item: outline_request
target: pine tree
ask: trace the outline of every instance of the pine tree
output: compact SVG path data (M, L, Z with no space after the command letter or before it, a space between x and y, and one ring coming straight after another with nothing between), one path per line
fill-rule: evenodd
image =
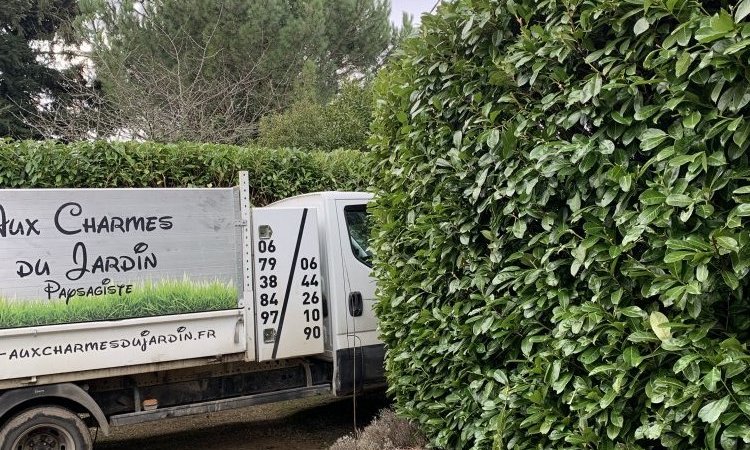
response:
M38 131L24 117L37 109L40 101L50 104L64 97L66 89L63 74L50 64L51 52L44 50L51 48L52 42L64 41L71 36L60 32L77 13L76 0L3 0L0 10L0 137L10 137L18 139L39 137Z

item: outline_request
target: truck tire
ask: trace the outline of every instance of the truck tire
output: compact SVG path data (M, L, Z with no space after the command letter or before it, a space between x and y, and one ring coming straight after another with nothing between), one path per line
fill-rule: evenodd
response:
M53 450L92 450L93 445L89 429L77 414L65 408L54 406L41 406L23 411L10 419L0 430L0 450L34 450L38 449Z

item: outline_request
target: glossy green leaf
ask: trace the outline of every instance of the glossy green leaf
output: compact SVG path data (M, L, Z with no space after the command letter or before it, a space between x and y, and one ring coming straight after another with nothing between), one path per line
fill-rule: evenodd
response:
M701 113L697 111L695 111L688 115L687 117L683 118L683 126L690 129L694 128L697 126L701 119Z
M728 236L719 236L715 238L716 244L721 248L736 252L739 251L739 245L736 239Z
M730 396L726 396L718 400L716 400L708 403L701 408L698 413L699 418L705 422L712 423L718 420L721 415L728 407L730 402Z
M735 21L740 22L746 17L750 14L750 0L742 0L737 5L735 9Z
M675 67L675 76L679 77L685 74L688 70L692 60L690 53L684 52L677 61Z
M635 113L634 118L640 121L645 120L651 117L658 112L662 107L658 105L648 105L650 106L645 106L641 108Z
M641 17L635 24L633 28L633 32L637 35L644 33L649 27L650 26L648 21L645 17Z
M681 207L685 207L691 205L694 201L690 196L683 194L671 194L667 196L665 201L668 205L672 206Z
M661 341L665 341L671 339L672 335L670 326L668 324L669 320L664 314L658 311L653 311L649 317L649 323L653 332Z
M717 384L721 379L721 372L718 367L714 367L703 377L703 384L706 389L711 392L715 392L717 388Z
M661 143L665 141L667 137L665 133L662 135L654 136L641 140L641 150L650 150L654 148L659 146Z
M499 142L500 138L500 133L498 129L492 129L489 134L488 138L487 139L487 144L490 148L494 148Z
M639 366L643 359L637 347L631 346L626 348L623 354L624 361L631 367L635 367Z

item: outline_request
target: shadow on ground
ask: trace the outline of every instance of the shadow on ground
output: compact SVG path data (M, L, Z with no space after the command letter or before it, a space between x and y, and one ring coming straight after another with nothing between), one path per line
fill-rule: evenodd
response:
M95 450L227 450L316 449L327 448L339 437L353 432L354 409L352 399L339 399L327 396L296 400L217 413L116 428L111 436L103 439L100 435ZM377 412L389 404L383 392L357 398L357 422L360 429L370 422Z

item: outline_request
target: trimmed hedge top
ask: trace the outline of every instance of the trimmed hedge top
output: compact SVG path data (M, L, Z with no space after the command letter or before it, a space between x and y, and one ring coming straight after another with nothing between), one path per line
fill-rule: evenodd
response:
M182 143L176 144L88 142L65 144L49 141L0 141L0 188L41 188L72 187L79 188L132 187L226 187L238 185L238 171L245 170L250 172L251 195L254 205L260 206L294 195L316 191L337 190L364 190L369 184L371 168L370 158L361 152L352 150L340 150L332 152L305 152L296 150L224 145Z
M441 5L436 16L423 18L421 36L406 45L404 57L380 75L372 149L378 159L375 246L381 328L388 347L386 371L399 410L420 423L436 445L445 448L746 448L750 442L749 300L746 293L750 263L750 168L748 164L750 81L750 1L500 0L460 0Z

